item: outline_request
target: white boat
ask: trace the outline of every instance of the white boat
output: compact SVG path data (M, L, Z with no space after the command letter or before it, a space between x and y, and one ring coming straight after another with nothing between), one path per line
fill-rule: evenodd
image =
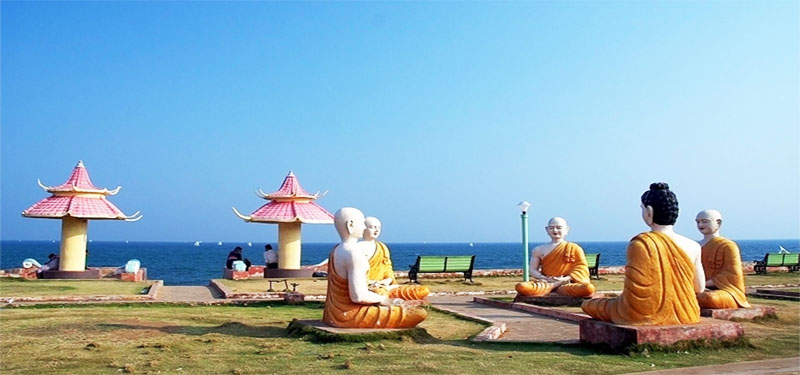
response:
M782 246L779 245L780 250L779 251L780 254L786 254L790 253L789 251Z
M471 241L468 245L471 247L474 247L474 245Z
M252 247L252 242L249 242L247 243L248 247Z
M220 241L216 244L220 246L223 245L222 241Z
M195 241L194 246L198 247L199 246L200 246L201 241Z

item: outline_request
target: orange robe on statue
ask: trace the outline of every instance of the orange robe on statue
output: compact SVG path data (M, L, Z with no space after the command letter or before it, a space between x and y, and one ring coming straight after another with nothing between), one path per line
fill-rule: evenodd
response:
M722 237L716 237L703 246L701 258L707 281L713 280L716 290L702 292L696 295L701 308L722 309L745 307L750 307L745 294L745 286L739 249L735 242Z
M370 268L367 274L367 279L375 281L384 280L388 278L392 280L390 285L396 285L397 283L395 278L389 250L385 244L379 241L375 241L376 245L376 249L374 254L369 260L369 264ZM398 298L406 300L420 300L425 298L429 293L429 287L420 285L402 285L388 291L383 288L377 288L374 292L394 298Z
M336 273L333 252L329 258L329 269L327 291L323 314L323 322L330 326L344 328L413 328L427 317L427 309L417 306L412 307L402 306L385 306L374 304L360 304L352 302L350 297L348 280L344 279Z
M656 232L646 232L638 235L632 239L627 248L627 262L624 287L621 296L614 298L602 298L585 301L582 305L582 311L596 319L626 325L669 325L697 323L700 319L700 309L696 299L694 286L695 268L691 260L681 248L667 235Z
M546 276L554 277L559 276L570 276L570 282L559 287L556 292L563 295L578 297L587 297L593 294L595 290L595 286L591 284L589 271L587 262L582 248L577 244L565 241L560 244L543 258L540 263L541 269L541 273ZM517 284L515 288L520 295L531 296L538 296L545 295L551 292L554 286L553 284L546 281L536 281L532 282L525 282Z

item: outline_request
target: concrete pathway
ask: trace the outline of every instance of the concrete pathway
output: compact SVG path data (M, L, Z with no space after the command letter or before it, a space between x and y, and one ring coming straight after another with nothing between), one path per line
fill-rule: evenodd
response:
M726 364L672 369L646 372L637 372L636 375L796 375L800 374L800 357L793 357L793 358L730 363Z
M222 300L223 296L214 288L207 286L162 286L159 290L155 302L208 302L218 300Z
M498 339L492 341L503 342L560 343L577 343L579 339L579 327L575 323L536 315L516 310L497 308L472 302L473 296L436 296L428 298L435 307L492 321L506 323L507 331ZM800 356L794 358L730 363L726 364L672 369L635 373L635 375L800 375Z
M435 307L454 312L479 317L486 320L506 324L506 331L499 338L491 341L500 342L556 343L579 343L579 327L576 323L510 309L498 308L472 302L474 296L433 296L427 298Z

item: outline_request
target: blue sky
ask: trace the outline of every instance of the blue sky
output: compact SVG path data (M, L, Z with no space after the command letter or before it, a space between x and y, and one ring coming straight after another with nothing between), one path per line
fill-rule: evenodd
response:
M94 240L276 241L275 225L246 224L232 214L231 205L248 214L264 203L253 190L275 191L291 169L308 191L330 191L319 203L330 211L352 205L384 221L383 239L389 242L510 242L520 240L518 201L531 201L532 241L544 241L544 221L557 214L569 220L572 240L625 240L646 229L640 218L639 197L651 182L668 181L679 198L682 212L676 229L689 237L700 238L692 220L699 209L716 208L726 217L722 234L737 239L800 238L800 96L798 3L791 1L701 2L332 2L6 2L1 3L0 232L2 239L58 239L61 225L55 220L21 218L21 211L47 195L35 185L37 177L50 186L63 183L78 160L83 160L97 186L124 189L110 199L128 214L141 209L144 219L135 223L93 221L88 236ZM304 241L335 242L337 237L331 225L306 225Z

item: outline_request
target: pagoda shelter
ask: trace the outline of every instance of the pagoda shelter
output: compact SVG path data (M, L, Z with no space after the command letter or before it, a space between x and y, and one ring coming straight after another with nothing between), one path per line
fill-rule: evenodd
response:
M247 216L243 215L233 207L233 211L236 215L247 222L266 223L278 223L278 270L265 270L265 277L299 277L310 276L310 272L301 272L301 223L328 224L333 224L333 215L313 201L319 197L319 193L311 194L302 188L296 176L290 171L277 191L266 195L260 188L256 194L261 198L271 201Z
M60 248L59 275L65 278L78 277L86 270L86 252L88 219L137 221L142 218L138 211L132 215L127 216L105 197L119 193L121 186L111 190L94 186L82 161L79 161L66 182L58 186L48 187L38 181L39 186L53 195L38 202L22 212L23 217L58 219L62 220L62 228Z

